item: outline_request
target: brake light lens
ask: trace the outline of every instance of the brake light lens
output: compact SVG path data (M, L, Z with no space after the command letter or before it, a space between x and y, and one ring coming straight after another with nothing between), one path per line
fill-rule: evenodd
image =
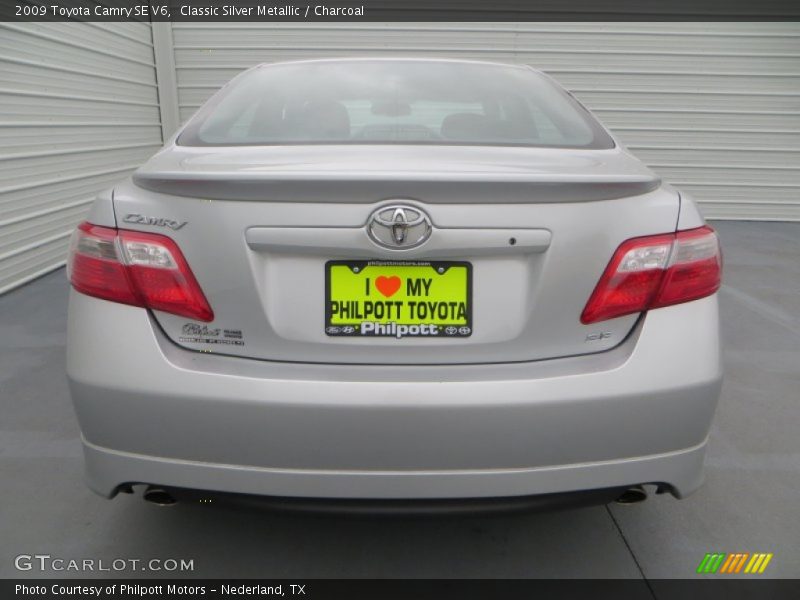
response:
M214 314L181 251L172 239L161 235L103 227L82 222L73 235L68 265L68 276L73 287L81 293L108 300L175 314L206 322L213 321Z
M587 303L581 316L581 323L588 324L642 311L686 302L711 295L718 290L721 282L722 259L717 236L711 227L705 226L699 228L680 232L632 239L622 243L616 251Z

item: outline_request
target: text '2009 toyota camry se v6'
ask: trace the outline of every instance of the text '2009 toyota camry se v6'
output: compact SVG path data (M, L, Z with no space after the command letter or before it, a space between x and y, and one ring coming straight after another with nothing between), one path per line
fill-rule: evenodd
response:
M644 483L683 498L701 485L707 438L721 384L717 295L722 270L718 241L691 199L667 185L623 148L576 99L543 74L528 67L461 61L401 59L342 59L263 65L244 72L214 95L166 146L127 180L99 197L72 239L68 273L71 283L67 371L84 444L89 486L105 497L144 483L167 498L177 490L199 490L296 499L445 502L559 498L577 493L637 499Z

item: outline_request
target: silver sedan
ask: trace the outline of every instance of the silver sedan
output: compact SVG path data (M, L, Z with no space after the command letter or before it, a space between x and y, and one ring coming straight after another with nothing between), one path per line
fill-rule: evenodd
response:
M722 382L717 297L721 274L719 242L690 197L666 184L634 157L575 98L547 76L525 66L447 60L343 59L260 65L241 74L215 94L147 164L98 199L72 239L67 372L84 442L89 486L106 498L146 483L149 497L168 502L182 491L225 492L283 498L381 502L511 500L576 497L639 499L644 483L683 498L701 485L707 437Z

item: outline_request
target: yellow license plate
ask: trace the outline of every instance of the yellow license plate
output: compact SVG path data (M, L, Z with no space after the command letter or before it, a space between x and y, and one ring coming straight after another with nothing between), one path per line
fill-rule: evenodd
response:
M471 263L447 261L417 262L411 261L335 261L326 262L326 334L330 336L382 336L398 338L411 337L469 337L472 333L471 294Z

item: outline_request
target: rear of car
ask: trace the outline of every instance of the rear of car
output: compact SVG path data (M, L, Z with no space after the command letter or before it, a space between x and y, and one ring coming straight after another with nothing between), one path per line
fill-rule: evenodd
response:
M706 440L721 381L716 295L722 266L717 240L689 199L668 186L621 147L577 101L546 77L527 68L467 62L387 59L300 62L258 67L240 76L211 99L171 142L130 178L97 200L87 221L75 234L71 253L68 376L83 435L90 486L105 497L132 483L276 496L374 499L499 498L654 484L681 498L700 486Z

